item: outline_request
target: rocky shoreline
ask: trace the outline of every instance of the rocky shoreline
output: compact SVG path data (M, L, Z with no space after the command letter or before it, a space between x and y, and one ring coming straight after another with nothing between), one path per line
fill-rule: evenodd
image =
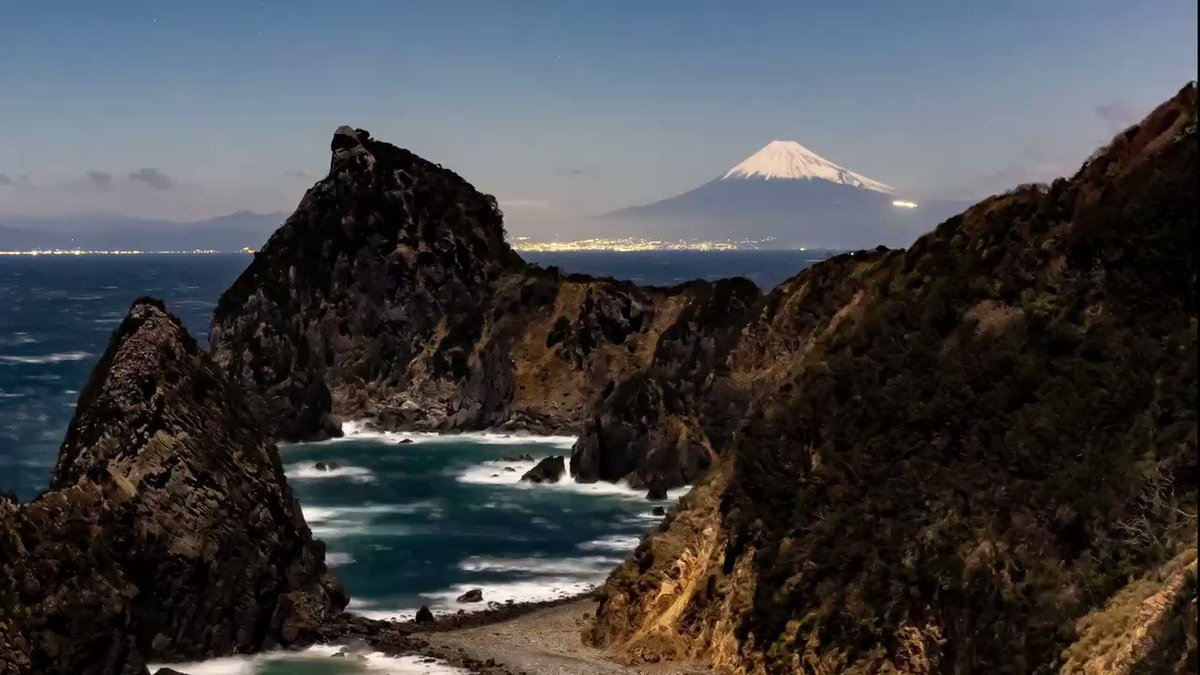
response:
M0 496L0 675L145 675L150 660L195 660L320 644L348 644L399 655L419 654L495 675L526 670L489 654L511 647L518 663L554 663L560 672L686 672L659 664L700 661L722 672L932 673L937 672L1193 672L1196 666L1196 555L1197 179L1196 86L1192 83L1087 161L1075 176L986 199L901 251L878 250L832 257L764 294L744 279L653 288L529 267L507 246L497 203L446 169L346 126L335 132L330 169L222 299L213 317L210 352L204 352L158 300L136 300L81 393L47 491L26 504ZM274 440L328 438L349 418L371 418L384 429L435 431L519 428L579 432L571 457L546 458L529 480L625 481L654 497L695 480L698 485L608 578L586 623L577 598L500 607L405 624L354 617L288 485ZM528 625L583 639L572 657L529 639ZM470 640L491 627L497 644L463 645Z
M581 595L544 602L512 603L442 615L427 623L372 620L342 611L348 599L324 565L324 543L313 539L286 481L276 447L265 439L234 389L161 302L145 297L134 302L84 389L47 492L27 504L0 497L0 674L138 675L150 661L189 661L279 649L298 650L318 643L363 648L393 656L426 656L483 674L517 673L465 652L431 645L422 635L506 622L538 610L580 601ZM234 617L230 623L210 622L213 613Z

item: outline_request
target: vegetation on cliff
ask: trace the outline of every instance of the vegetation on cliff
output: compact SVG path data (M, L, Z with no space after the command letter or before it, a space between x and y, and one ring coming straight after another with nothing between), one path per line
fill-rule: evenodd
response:
M775 291L732 349L729 381L750 394L747 413L716 476L611 576L591 636L635 659L677 655L703 656L729 672L1049 672L1064 664L1063 651L1081 636L1076 620L1102 607L1127 584L1196 544L1197 193L1196 88L1190 84L1141 123L1118 136L1073 177L991 198L944 223L909 249L833 260L805 272ZM1195 663L1194 625L1188 639L1148 631L1140 653L1158 655L1160 638L1177 645L1158 671Z

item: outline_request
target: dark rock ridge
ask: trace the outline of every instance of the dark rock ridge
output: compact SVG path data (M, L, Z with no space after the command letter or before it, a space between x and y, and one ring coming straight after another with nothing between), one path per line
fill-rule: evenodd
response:
M308 191L297 209L220 300L210 334L213 357L246 394L271 435L291 441L337 435L340 420L370 418L378 428L410 430L512 429L548 433L575 433L587 424L606 431L571 462L574 473L583 481L628 479L639 488L654 480L673 486L696 479L712 462L714 440L665 433L651 445L672 449L655 455L642 446L625 447L626 427L609 419L621 413L590 407L613 396L621 383L655 363L655 378L689 377L688 391L706 388L704 376L719 365L723 347L704 317L739 311L762 295L750 282L692 283L669 289L649 288L526 265L505 242L501 214L493 198L479 192L455 173L347 126L334 134L330 173ZM683 407L671 399L644 401L655 417L678 420L703 413L700 407ZM726 415L717 414L711 430L718 442L728 435ZM701 358L699 365L675 361Z
M286 481L275 446L264 436L242 397L160 302L144 298L134 303L83 390L54 469L50 489L28 504L0 499L0 672L93 675L143 673L146 660L191 660L308 642L347 603L339 585L325 570L323 544L314 541Z
M699 657L721 672L782 673L1191 672L1196 668L1197 348L1197 114L1194 82L1094 155L1073 177L992 197L940 225L905 251L881 250L837 257L810 268L745 308L698 324L695 337L661 338L654 363L614 387L588 418L572 462L591 461L614 475L626 469L633 446L643 465L663 449L709 445L721 451L714 468L607 581L589 639L633 661ZM688 353L712 354L712 367L684 368L702 360L659 359L669 344Z
M566 472L566 465L565 458L561 456L549 456L541 460L532 468L521 476L521 481L537 483L550 482L557 483Z

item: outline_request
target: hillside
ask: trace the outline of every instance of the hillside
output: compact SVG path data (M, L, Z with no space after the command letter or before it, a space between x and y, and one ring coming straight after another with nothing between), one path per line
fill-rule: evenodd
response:
M707 374L684 382L668 369L653 367L608 403L610 426L629 428L631 419L660 420L639 436L711 437L714 392L746 412L737 422L720 424L724 460L609 579L590 639L635 661L703 657L721 672L745 673L1188 672L1195 669L1195 612L1197 273L1197 179L1196 89L1193 83L1096 154L1073 177L996 196L943 223L907 250L843 256L818 265L777 288L747 320ZM673 414L656 416L635 408L648 392L673 403ZM576 448L588 448L597 434L587 431Z

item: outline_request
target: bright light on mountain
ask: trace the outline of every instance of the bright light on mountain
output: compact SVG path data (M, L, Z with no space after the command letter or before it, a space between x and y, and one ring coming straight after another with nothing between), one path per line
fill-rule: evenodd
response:
M892 202L892 205L897 207L913 209L917 208L918 204L916 202L903 200L896 200Z

